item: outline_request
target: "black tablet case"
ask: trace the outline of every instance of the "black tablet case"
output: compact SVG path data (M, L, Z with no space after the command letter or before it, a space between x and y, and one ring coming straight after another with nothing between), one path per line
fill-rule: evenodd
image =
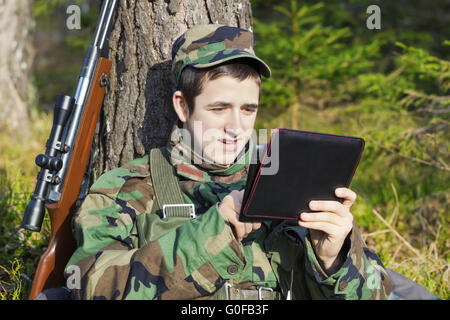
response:
M342 199L335 196L333 191L338 187L349 187L363 151L365 142L362 138L281 128L273 131L268 145L262 150L255 149L252 155L252 161L250 166L240 214L240 221L282 220L289 219L293 221L298 220L300 212L312 212L308 205L311 200L334 200L342 202ZM279 152L278 162L278 170L275 174L267 175L261 173L273 167L276 156L270 153L278 148Z

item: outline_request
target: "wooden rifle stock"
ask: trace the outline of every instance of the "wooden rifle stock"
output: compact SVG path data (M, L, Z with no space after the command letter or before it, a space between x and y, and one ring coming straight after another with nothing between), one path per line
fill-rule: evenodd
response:
M39 293L48 288L65 286L64 269L68 261L76 248L76 244L72 234L71 222L74 208L78 197L89 158L95 129L99 115L106 89L106 84L109 77L112 61L104 58L100 57L95 70L92 83L81 119L72 153L71 159L67 170L60 201L45 205L49 213L51 222L51 237L49 245L47 249L42 256L35 274L32 288L30 294L29 299L34 299Z

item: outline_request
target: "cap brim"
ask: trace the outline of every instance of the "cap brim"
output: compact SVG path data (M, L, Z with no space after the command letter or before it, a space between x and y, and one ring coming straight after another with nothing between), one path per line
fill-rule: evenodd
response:
M239 50L240 52L236 54L231 55L215 61L207 63L195 63L187 64L195 68L205 68L213 66L232 60L240 58L248 58L254 60L258 63L259 69L260 74L267 78L271 77L271 71L268 65L261 59L243 50ZM215 55L217 54L216 52Z

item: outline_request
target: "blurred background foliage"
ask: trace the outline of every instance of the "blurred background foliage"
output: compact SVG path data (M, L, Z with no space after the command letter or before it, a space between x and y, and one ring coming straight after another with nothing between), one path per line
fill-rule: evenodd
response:
M448 21L450 4L444 1L323 1L271 1L253 0L256 52L271 66L273 77L263 81L263 95L257 127L262 128L288 127L304 130L359 136L365 139L366 147L351 187L359 196L352 211L368 245L380 255L385 265L409 277L444 299L449 298L449 249L448 228L450 195L449 190L449 147L450 65L448 60L450 49ZM381 30L371 30L366 27L366 7L375 3L381 7Z
M39 101L38 106L39 109L46 112L51 112L57 95L61 93L72 95L77 82L81 64L87 48L90 43L95 29L100 7L100 2L91 0L34 0L34 15L36 22L35 38L34 42L36 50L36 55L34 69L34 81L38 94ZM66 9L73 4L79 5L81 9L81 29L69 30L66 26L66 20L68 16Z
M255 52L271 66L273 77L263 80L263 94L256 129L283 127L364 137L367 144L350 188L359 195L352 211L368 245L379 254L386 266L412 279L443 299L449 299L449 191L449 165L450 45L450 2L442 0L391 1L357 0L334 1L251 0L254 20ZM34 13L37 24L35 38L36 56L34 82L38 97L35 105L31 107L33 122L33 138L28 145L11 145L9 137L0 137L0 179L0 297L4 299L22 299L27 297L35 267L49 237L49 221L45 221L43 234L34 234L18 229L37 171L32 160L35 154L42 152L51 124L51 109L58 93L72 94L86 48L91 39L98 14L99 2L91 0L34 0ZM78 3L82 10L82 30L67 30L65 23L67 5ZM366 8L373 3L381 7L381 30L368 30Z

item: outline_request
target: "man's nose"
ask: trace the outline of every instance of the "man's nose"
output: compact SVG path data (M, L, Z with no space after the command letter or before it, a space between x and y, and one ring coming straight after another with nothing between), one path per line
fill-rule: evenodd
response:
M238 110L233 109L229 114L226 122L225 129L230 135L237 136L241 133L242 129L242 124L240 111Z

